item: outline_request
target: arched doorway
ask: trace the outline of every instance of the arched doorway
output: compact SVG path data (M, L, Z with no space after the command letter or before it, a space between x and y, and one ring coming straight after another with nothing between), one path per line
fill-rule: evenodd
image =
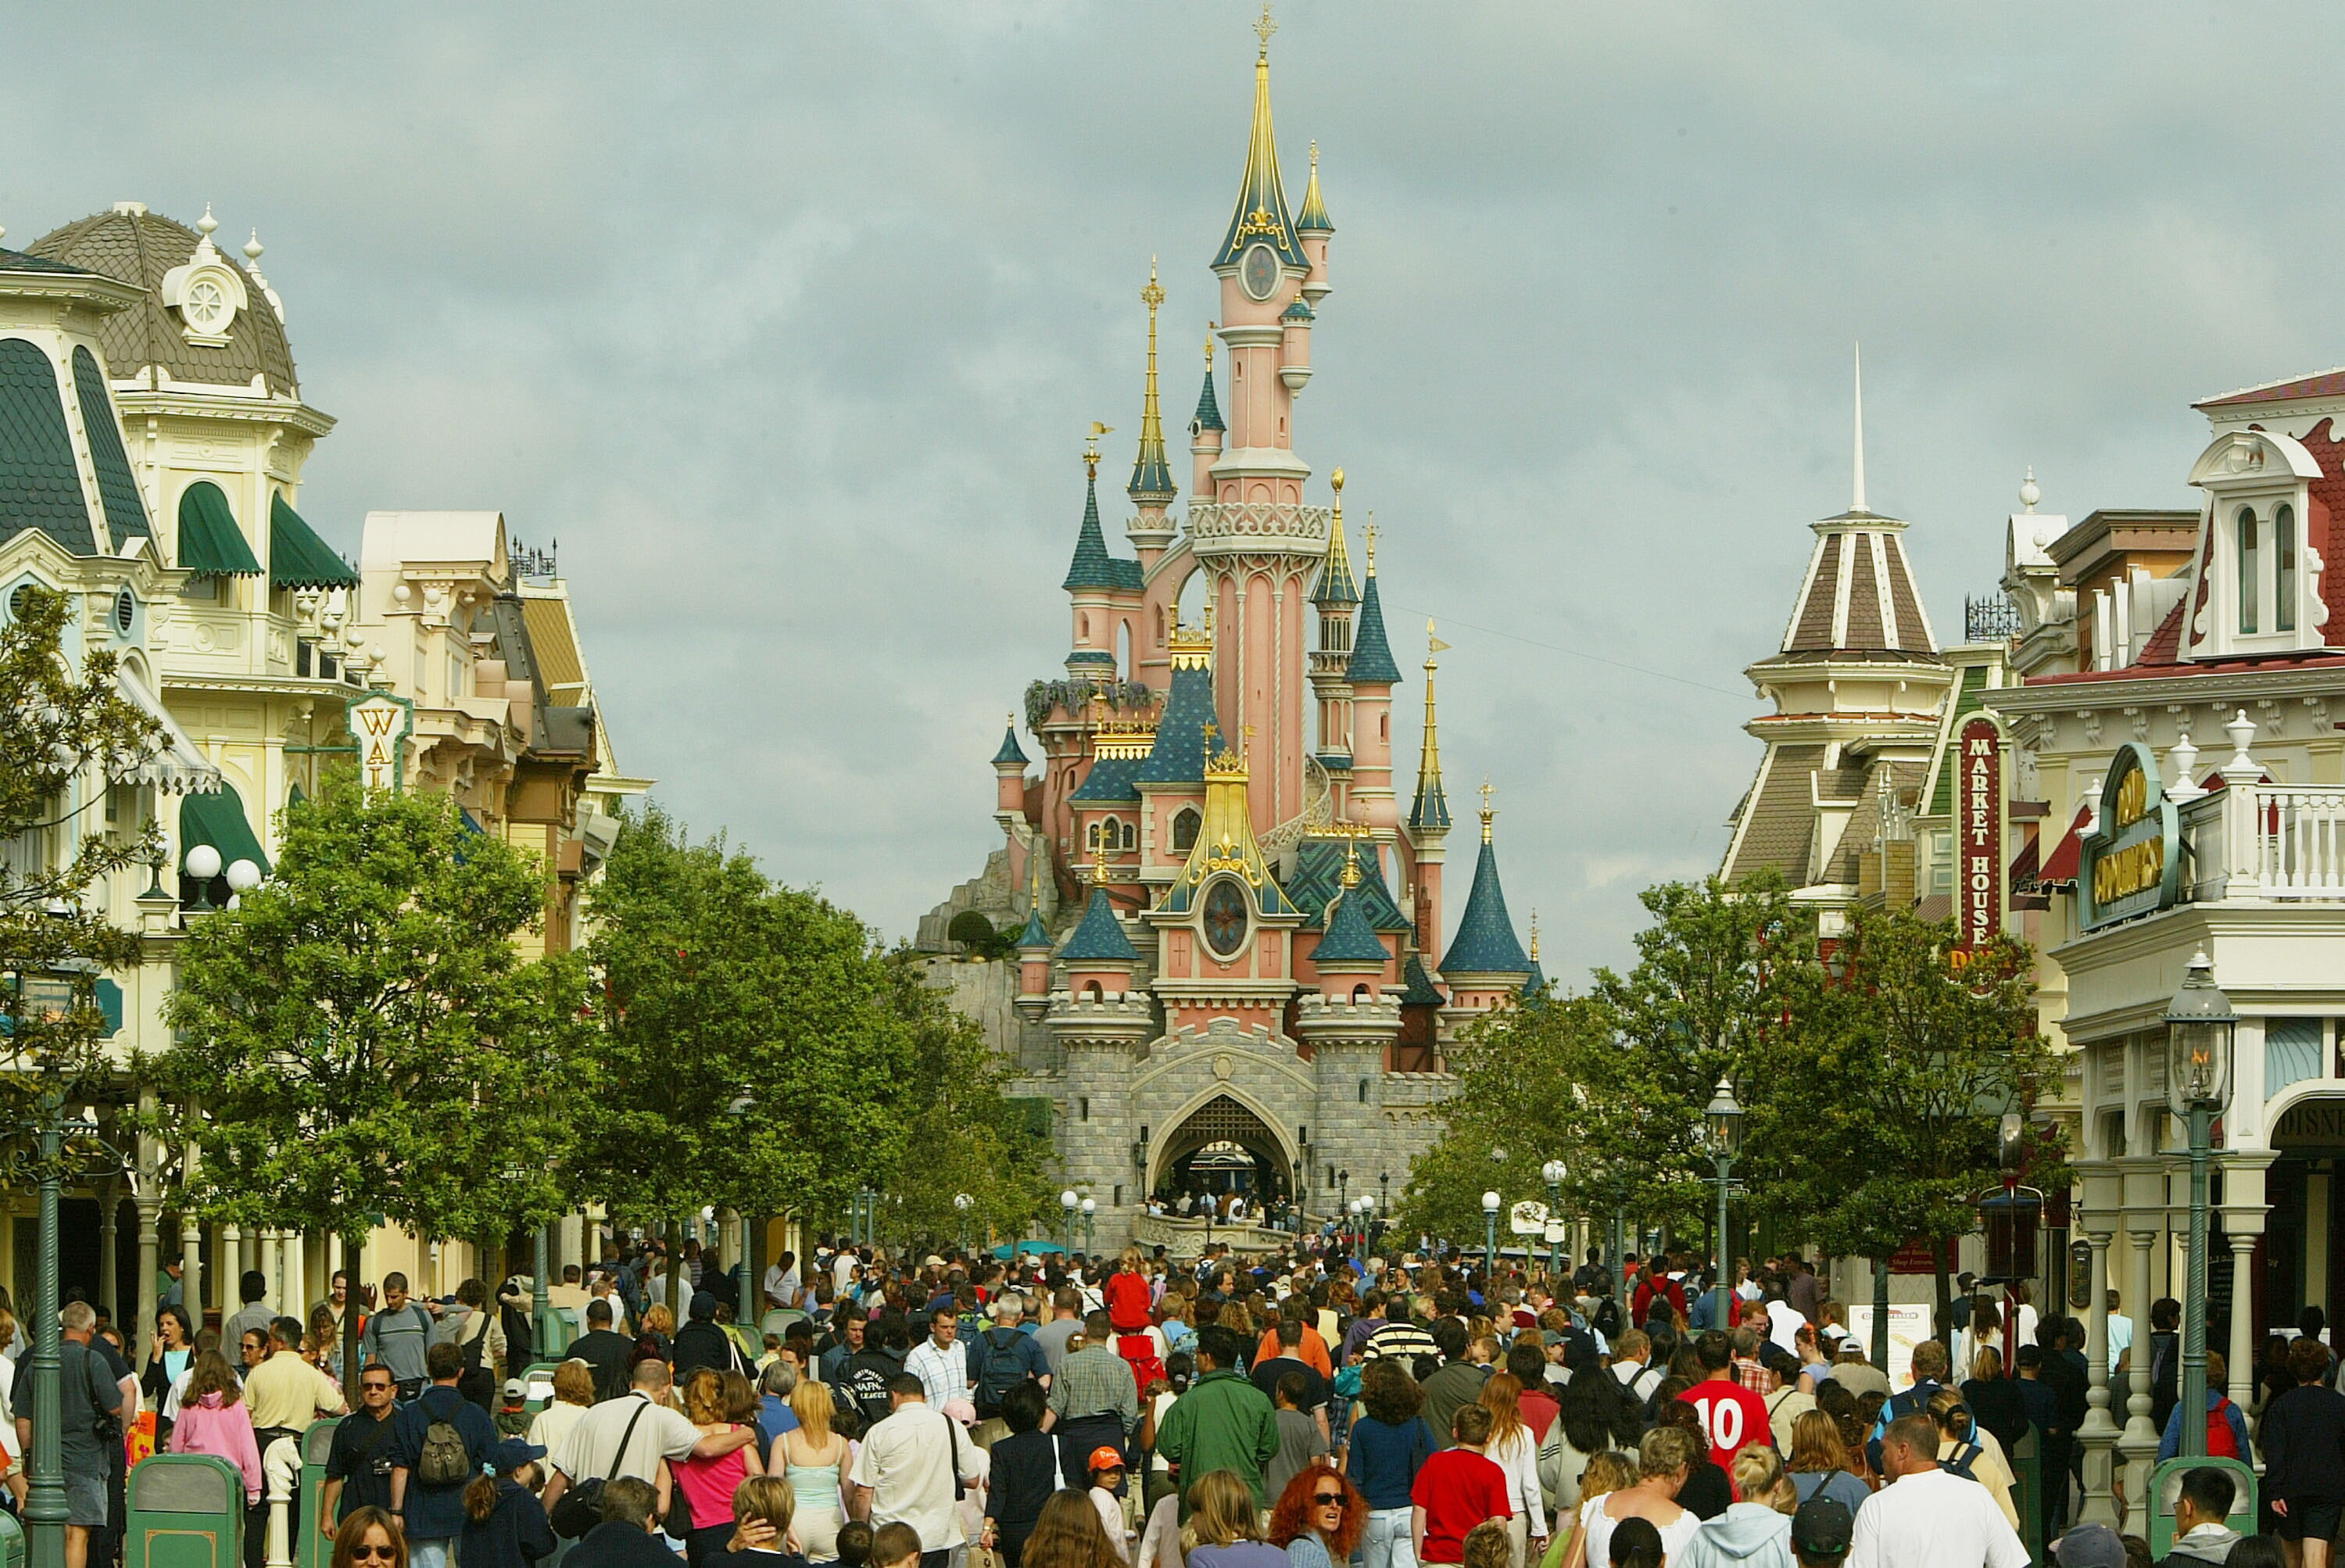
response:
M1293 1196L1294 1176L1284 1142L1254 1110L1225 1093L1199 1105L1163 1142L1155 1157L1152 1194L1175 1206L1175 1212L1186 1212L1183 1200L1194 1195L1244 1195L1257 1212L1270 1202Z

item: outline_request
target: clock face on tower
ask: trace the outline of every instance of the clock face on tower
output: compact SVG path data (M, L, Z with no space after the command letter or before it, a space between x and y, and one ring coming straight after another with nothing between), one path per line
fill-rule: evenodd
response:
M1275 251L1267 244L1257 242L1247 249L1242 260L1241 272L1242 285L1249 297L1258 301L1269 299L1280 279L1280 264Z
M1206 894L1203 912L1203 932L1207 944L1213 953L1223 960L1234 956L1243 946L1247 933L1248 917L1246 900L1234 881L1225 879L1214 882Z

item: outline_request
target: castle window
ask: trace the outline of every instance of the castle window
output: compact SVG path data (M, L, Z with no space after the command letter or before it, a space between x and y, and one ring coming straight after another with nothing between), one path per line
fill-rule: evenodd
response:
M1380 715L1379 721L1379 739L1389 740L1389 714Z
M1079 1097L1080 1120L1086 1121L1090 1120L1090 1108L1088 1097ZM1091 990L1091 993L1095 999L1099 994L1099 990L1095 982Z
M1136 847L1137 835L1136 823L1127 822L1121 826L1121 849L1126 851L1133 850Z
M1095 851L1100 848L1101 824L1094 822L1085 829L1085 847L1087 851Z
M2273 526L2273 544L2275 561L2274 610L2276 629L2285 632L2295 630L2295 579L2297 565L2297 550L2295 519L2291 506L2283 504L2276 512Z
M1364 1105L1369 1102L1370 1081L1363 1076L1358 1082L1358 1102Z
M2253 635L2259 630L2258 595L2259 570L2259 554L2257 536L2258 520L2252 508L2242 508L2237 518L2238 565L2238 631L2244 635Z
M1201 825L1200 813L1193 808L1183 808L1175 814L1172 821L1171 848L1175 853L1187 853L1193 848Z

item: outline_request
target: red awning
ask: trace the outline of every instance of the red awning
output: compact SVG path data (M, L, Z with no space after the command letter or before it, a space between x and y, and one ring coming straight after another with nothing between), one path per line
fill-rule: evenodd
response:
M2030 891L2041 880L2038 866L2039 840L2031 838L2009 865L2007 886L2015 891Z
M2037 880L2043 885L2057 884L2073 885L2078 873L2081 857L2081 832L2092 815L2092 809L2089 803L2079 809L2070 827L2048 857L2043 860Z

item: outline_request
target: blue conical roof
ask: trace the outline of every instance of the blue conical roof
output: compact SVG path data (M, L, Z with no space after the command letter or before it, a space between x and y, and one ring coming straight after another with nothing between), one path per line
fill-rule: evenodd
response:
M1165 707L1150 752L1138 769L1133 783L1202 783L1205 761L1221 749L1217 736L1209 750L1203 728L1215 721L1211 670L1201 664L1173 669Z
M1193 422L1193 429L1224 432L1226 427L1218 407L1213 370L1209 362L1206 368L1200 397Z
M1111 557L1106 547L1097 504L1095 477L1087 480L1086 504L1074 555L1061 588L1071 590L1079 588L1121 588L1137 590L1143 586L1139 562Z
M1017 945L1021 949L1048 948L1051 944L1051 939L1042 920L1039 901L1030 909L1029 918L1018 940Z
M1360 603L1353 648L1346 668L1346 677L1355 687L1365 684L1396 685L1402 677L1389 647L1383 620L1377 580L1372 572L1366 580Z
M1491 841L1486 837L1481 846L1471 890L1455 937L1440 966L1446 975L1494 973L1528 976L1534 970L1511 925Z
M1117 919L1104 887L1096 885L1083 918L1060 955L1069 962L1134 963L1140 956Z
M1399 999L1404 1005L1426 1006L1445 1005L1446 999L1429 977L1420 958L1412 954L1404 967L1403 977L1406 986Z
M997 766L1015 764L1022 768L1030 760L1023 751L1016 734L1014 725L1006 728L1004 738L992 761Z
M1332 963L1384 962L1388 956L1371 922L1364 901L1345 894L1338 897L1333 914L1327 918L1326 932L1313 953L1314 963L1323 966Z

